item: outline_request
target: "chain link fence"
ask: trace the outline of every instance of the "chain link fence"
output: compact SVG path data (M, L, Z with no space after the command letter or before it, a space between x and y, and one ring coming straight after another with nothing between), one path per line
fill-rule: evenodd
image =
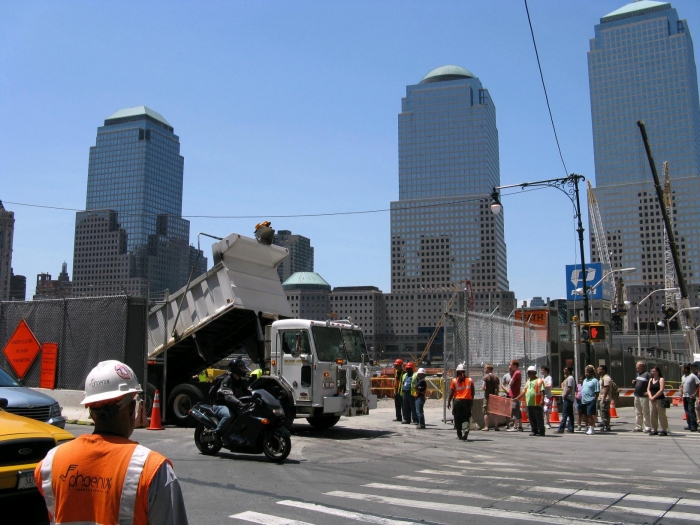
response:
M145 376L146 298L123 295L118 296L28 301L0 302L0 349L4 349L22 319L27 323L39 343L58 343L58 354L56 388L83 390L85 378L90 370L100 361L112 359L119 360L129 365L142 381ZM41 363L41 354L39 354L23 379L25 386L39 387ZM4 352L0 352L0 367L14 374Z
M521 367L536 363L543 363L547 355L547 326L532 324L511 318L501 317L484 313L470 312L466 315L462 313L449 313L448 317L451 321L446 328L445 349L445 365L448 370L463 362L470 370L479 370L487 363L493 364L495 368L504 370L512 359L520 360Z

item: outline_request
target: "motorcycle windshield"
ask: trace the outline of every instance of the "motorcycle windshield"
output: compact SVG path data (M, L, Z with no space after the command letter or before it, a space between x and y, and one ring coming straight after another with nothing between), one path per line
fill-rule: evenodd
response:
M269 409L272 410L276 408L282 408L278 400L271 394L265 390L259 389L261 390L254 390L253 393L254 397L258 397L262 399Z

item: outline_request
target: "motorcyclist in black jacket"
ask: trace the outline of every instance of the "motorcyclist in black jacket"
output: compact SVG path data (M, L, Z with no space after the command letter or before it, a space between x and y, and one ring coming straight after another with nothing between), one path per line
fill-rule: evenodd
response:
M214 411L219 418L219 423L214 433L217 438L221 441L225 435L233 444L245 444L246 440L242 436L232 433L227 434L226 430L246 405L239 399L253 394L248 387L248 376L250 371L245 362L239 358L235 358L228 364L228 371L223 374L221 380L216 383L210 392L214 405Z

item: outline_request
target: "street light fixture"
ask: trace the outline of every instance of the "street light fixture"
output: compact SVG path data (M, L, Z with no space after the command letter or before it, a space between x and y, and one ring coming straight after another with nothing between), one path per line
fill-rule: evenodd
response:
M491 196L492 201L490 208L494 215L498 215L501 211L503 207L499 198L499 190L518 187L522 189L539 186L556 188L567 196L571 201L575 208L577 223L577 229L581 261L582 291L584 306L584 321L589 322L586 274L584 238L584 229L582 224L579 191L579 182L585 180L584 175L570 174L568 177L530 182L494 187ZM586 342L586 353L588 364L591 364L590 344Z
M664 288L660 289L654 290L636 304L636 313L637 335L637 340L638 356L641 356L641 338L639 316L639 307L646 301L654 294L660 292L677 292L680 290L677 288ZM625 304L630 305L635 304L626 300Z

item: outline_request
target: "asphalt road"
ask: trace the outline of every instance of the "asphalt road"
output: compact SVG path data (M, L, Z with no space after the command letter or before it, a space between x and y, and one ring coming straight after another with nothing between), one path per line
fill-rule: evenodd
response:
M632 432L632 409L617 409L621 417L613 422L613 433L590 436L581 433L532 437L525 433L472 431L467 442L457 440L454 430L442 424L442 402L429 401L426 431L392 421L394 407L384 403L369 416L342 420L335 428L319 433L303 422L293 426L293 450L283 465L272 464L263 457L222 452L216 457L201 456L194 445L192 429L169 428L160 432L137 430L133 439L170 457L183 487L190 524L335 524L356 523L397 524L411 523L434 524L579 523L700 524L700 434L684 432L681 408L669 409L672 435L661 437ZM9 523L42 523L42 518L27 519L27 512L39 504L25 501L12 507L22 511L22 520ZM91 431L90 427L70 425L69 430L77 434Z

